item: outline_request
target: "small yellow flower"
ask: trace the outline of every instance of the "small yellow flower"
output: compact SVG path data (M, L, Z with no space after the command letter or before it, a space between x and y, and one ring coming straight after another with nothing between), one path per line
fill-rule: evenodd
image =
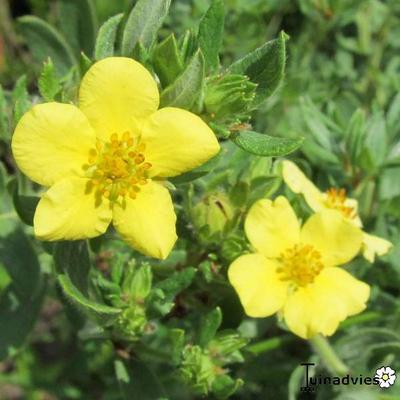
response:
M362 235L361 231L336 212L328 210L313 214L301 228L293 210L285 197L280 196L274 201L266 199L257 201L250 210L245 220L245 232L256 252L252 254L242 255L230 265L228 273L229 280L237 292L247 315L258 318L266 317L278 312L282 315L289 329L301 337L307 339L317 334L332 335L342 320L364 310L371 290L368 285L356 279L343 269L336 267L350 261L360 250Z
M16 127L12 141L13 154L20 169L34 181L49 188L39 202L34 219L34 230L37 237L44 240L72 240L90 238L103 234L112 221L115 228L130 245L144 254L159 258L167 257L176 240L175 222L176 218L170 194L161 182L166 178L176 176L200 165L218 153L219 145L215 136L208 126L197 116L185 110L169 107L158 110L159 96L157 85L150 73L139 63L129 58L113 57L98 62L91 67L84 77L79 90L79 108L73 105L53 102L37 105L24 115Z
M358 213L358 204L356 199L348 198L344 189L340 189L330 188L324 193L317 188L292 161L284 160L282 169L283 179L293 192L302 194L310 207L316 212L326 209L337 210L353 224L362 229L362 223ZM363 232L363 240L362 249L363 255L369 262L374 262L376 254L381 256L387 253L392 248L392 243L382 238Z

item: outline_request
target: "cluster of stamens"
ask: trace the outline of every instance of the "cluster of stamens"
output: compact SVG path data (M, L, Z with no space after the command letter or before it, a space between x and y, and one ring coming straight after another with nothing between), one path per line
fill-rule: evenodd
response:
M346 190L342 188L340 189L335 188L331 188L325 192L326 196L325 202L328 207L339 211L347 218L351 219L355 217L355 211L353 207L346 205Z
M316 277L321 271L324 268L321 260L321 255L314 247L310 245L297 244L292 247L285 250L279 257L280 265L277 270L281 280L290 282L296 287L303 287L313 282Z
M129 132L124 132L121 136L114 132L110 137L110 141L105 143L98 140L96 143L96 148L91 149L88 158L88 165L85 165L86 174L90 179L90 185L95 189L97 194L113 201L115 201L120 197L128 196L134 200L140 190L140 186L147 184L148 175L148 171L152 166L149 162L145 162L145 157L143 153L145 150L145 144L138 139L134 139Z

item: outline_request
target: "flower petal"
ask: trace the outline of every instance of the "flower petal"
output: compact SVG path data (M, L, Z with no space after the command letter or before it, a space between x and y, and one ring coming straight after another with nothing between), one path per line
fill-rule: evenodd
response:
M42 197L37 207L34 218L34 230L35 234L39 239L52 241L59 240L72 240L92 238L103 234L106 230L111 221L112 216L109 201L105 199L100 199L96 197L93 189L90 189L90 180L81 178L66 178L53 185Z
M52 102L36 105L21 118L15 130L12 140L12 151L19 168L34 181L45 186L50 186L58 180L71 176L84 176L82 166L88 162L89 152L95 145L95 134L86 117L76 106Z
M282 308L286 299L288 284L280 280L276 272L276 265L274 261L268 259L260 254L249 254L238 257L230 266L228 272L229 281L235 289L245 310L246 314L252 317L265 317L273 314Z
M372 263L375 259L375 255L381 256L387 254L393 245L390 241L379 237L365 233L363 235L363 240L362 249L364 258Z
M315 211L319 211L326 208L324 201L323 194L319 190L306 176L298 167L296 164L288 160L282 161L282 175L285 182L294 193L301 194L303 195L308 205Z
M166 107L153 114L145 123L142 130L142 139L146 146L146 161L150 162L154 167L150 170L152 176L165 177L171 177L176 176L192 169L202 164L214 156L219 152L220 148L218 141L213 132L201 118L190 112L178 108Z
M325 268L315 280L314 283L302 288L298 289L294 294L290 295L284 309L284 315L285 321L291 331L304 339L308 339L317 334L322 334L326 336L330 336L337 330L339 323L349 316L359 313L365 309L370 292L369 286L365 283L356 279L343 269L337 268Z
M157 182L148 181L146 185L141 186L141 190L138 194L136 199L127 198L123 205L114 204L113 221L114 226L128 244L144 254L155 258L164 259L168 256L176 241L177 237L175 228L176 218L170 194L166 188Z
M139 63L129 58L119 57L109 57L94 64L85 75L80 86L79 97L79 107L86 115L100 138L108 140L111 134L135 130L138 121L142 121L157 110L159 103L159 96L157 84L147 69Z
M301 243L310 244L320 252L322 257L322 261L325 266L334 266L341 265L346 263L356 256L360 249L362 241L362 231L348 220L343 217L340 212L331 210L325 210L311 216L304 225L301 231Z
M280 196L274 201L264 199L257 201L251 208L245 220L245 231L248 238L253 247L259 252L270 258L275 258L279 256L281 252L299 242L300 228L298 220L291 206L285 197Z

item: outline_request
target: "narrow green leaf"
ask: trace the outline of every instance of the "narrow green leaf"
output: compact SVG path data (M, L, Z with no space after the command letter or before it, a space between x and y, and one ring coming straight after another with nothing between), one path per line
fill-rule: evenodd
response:
M8 111L7 102L6 98L5 93L1 84L0 85L0 139L2 139L9 140L10 136L10 132Z
M131 12L129 16L123 33L122 44L122 54L126 56L130 56L139 41L147 50L154 41L157 33L167 15L170 6L171 0L138 0Z
M188 287L189 287L193 280L196 273L196 269L189 267L181 271L177 272L173 274L168 278L158 283L155 288L163 290L167 298L172 300L176 295Z
M16 125L24 113L28 110L31 104L29 100L29 95L27 89L27 80L25 74L19 78L15 84L12 94L12 98L14 102L14 122Z
M163 87L165 87L174 82L175 80L183 70L183 63L178 48L174 34L171 34L162 42L154 49L153 56L153 65Z
M94 49L98 24L95 7L92 0L60 0L59 4L60 10L59 16L60 28L64 36L74 50L77 57L82 51L92 57Z
M206 315L203 319L201 325L201 329L199 335L199 345L204 348L208 345L208 344L214 337L217 331L221 324L222 320L222 315L221 308L217 307Z
M195 180L200 178L206 175L215 169L218 165L221 158L221 152L200 166L188 172L173 178L169 179L174 185L178 185L188 183Z
M222 42L224 26L225 10L223 0L212 0L211 4L209 8L200 23L198 38L200 47L204 55L206 65L210 67L211 70L215 70L219 64L219 59L218 55Z
M351 118L348 126L345 133L345 141L347 150L353 163L356 163L358 157L362 148L362 144L364 140L366 131L365 128L365 114L363 110L357 109L353 114Z
M12 196L13 203L15 210L20 218L24 223L28 225L33 226L33 220L36 208L40 198L35 196L28 196L19 194L18 185L18 181L15 179L8 183Z
M184 35L179 41L180 54L184 64L192 57L199 47L198 40L196 33L192 30L187 30Z
M228 68L231 73L243 74L248 76L252 82L258 84L256 95L255 103L259 103L271 95L276 90L283 79L286 61L286 52L285 43L287 39L287 35L283 32L281 32L278 39L272 40L268 42L234 63Z
M56 95L60 92L61 88L58 77L57 77L53 62L50 57L44 64L38 83L39 91L42 97L48 102L53 101Z
M239 379L235 380L227 374L223 374L216 377L216 378L212 383L212 390L216 398L222 400L227 399L233 395L243 384L243 380Z
M95 59L100 60L114 55L115 45L116 38L119 25L123 17L122 13L114 16L110 18L100 27L96 41L95 48Z
M32 297L32 288L37 286L40 279L40 267L35 253L29 240L23 231L17 228L4 237L1 237L0 242L0 263L4 265L12 279L15 286L15 292L18 298L21 300Z
M63 273L69 277L71 281L83 294L87 295L88 285L88 278L90 267L90 262L88 246L86 241L65 241L55 243L54 256L54 261L59 273Z
M60 274L58 278L59 283L65 295L76 305L84 312L94 317L103 319L104 318L116 317L121 311L120 309L108 306L104 304L99 303L89 299L82 294L76 287L68 276L64 274Z
M169 334L170 339L172 344L172 353L171 360L174 365L179 365L181 361L183 348L184 348L185 336L185 331L181 329L172 329Z
M275 137L250 131L242 131L233 133L230 138L237 146L248 152L258 156L264 156L275 157L287 155L300 147L304 140L303 138L298 138L294 139L288 138Z
M204 57L199 49L195 54L182 74L177 78L175 82L168 87L162 92L160 101L162 107L169 106L173 106L186 109L190 109L199 97L203 86L204 76Z
M58 75L62 76L66 75L71 67L77 65L77 61L71 48L59 32L46 22L35 16L22 16L18 21L20 29L26 40L34 58L40 63L42 63L50 57L54 63L54 65Z

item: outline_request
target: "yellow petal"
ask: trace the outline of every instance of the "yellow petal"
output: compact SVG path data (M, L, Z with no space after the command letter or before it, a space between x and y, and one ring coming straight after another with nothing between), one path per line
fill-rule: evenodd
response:
M328 336L332 335L337 329L339 324L349 316L357 314L364 310L370 293L370 289L368 285L363 282L356 279L343 269L337 268L325 268L311 285L299 289L288 297L284 310L284 318L287 325L292 332L305 339L308 339L317 334Z
M315 211L319 211L326 208L323 199L323 194L319 190L293 162L286 160L282 162L282 172L283 178L285 182L294 193L301 194L303 195L308 205Z
M156 83L146 68L139 63L129 58L119 57L109 57L94 64L85 75L80 86L79 97L79 107L86 115L100 138L107 141L114 132L120 134L127 131L137 134L139 132L132 132L136 126L138 121L142 121L157 110L159 103L159 95Z
M268 257L275 258L279 256L283 250L291 247L295 244L299 242L300 228L298 220L291 206L285 197L280 196L274 201L264 199L257 201L251 208L245 220L245 231L248 238L253 247L259 252Z
M382 256L389 252L393 245L390 241L376 236L365 233L363 235L363 242L362 247L363 255L366 259L372 263L375 259L375 255Z
M71 176L84 176L83 165L88 162L89 152L95 145L95 134L86 117L79 109L72 105L57 103L37 104L21 118L15 130L12 140L12 151L18 167L29 177L34 181L45 186L50 186L60 179Z
M313 246L321 253L322 261L325 266L335 266L344 264L348 262L356 256L360 249L362 241L362 231L348 220L344 218L339 211L326 210L312 215L305 223L301 231L301 242L305 244L309 244Z
M190 112L176 108L168 107L159 110L150 117L143 126L142 135L142 139L146 146L146 161L150 162L153 166L150 171L152 176L165 177L172 177L190 170L202 164L214 156L219 152L220 148L219 144L213 132L201 118Z
M103 234L106 230L111 221L112 216L109 201L105 199L100 199L96 197L93 189L91 189L89 180L81 178L67 178L56 183L43 195L37 207L34 218L34 230L35 234L39 239L52 241L59 240L72 240L92 238Z
M127 196L123 205L114 204L113 221L114 226L128 244L145 255L161 259L165 259L169 254L175 243L177 238L175 229L176 217L170 194L166 188L160 184L149 180L146 185L140 186L141 189L134 200Z
M265 317L273 314L280 310L283 306L287 296L287 283L280 280L276 272L276 263L260 254L249 254L238 257L230 266L228 272L229 281L237 292L247 315L254 317Z

